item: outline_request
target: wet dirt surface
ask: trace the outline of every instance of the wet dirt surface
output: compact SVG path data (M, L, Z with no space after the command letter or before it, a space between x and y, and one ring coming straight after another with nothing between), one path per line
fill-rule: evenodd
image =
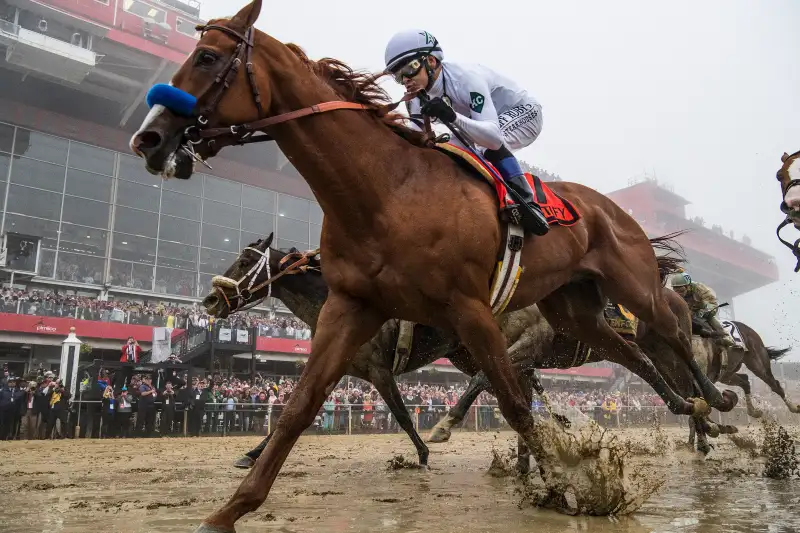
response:
M513 433L455 433L449 443L431 445L430 470L397 467L397 455L415 461L415 451L405 435L303 437L292 452L264 506L238 523L238 532L480 532L514 533L541 532L705 533L756 532L780 533L800 531L800 479L778 480L762 478L763 460L751 447L724 437L712 441L716 447L706 459L674 443L686 439L686 430L669 428L655 433L651 430L620 430L620 437L636 440L635 455L629 459L666 483L639 511L628 517L570 517L532 507L521 495L521 485L514 475L488 475L494 452L503 455L517 443ZM260 439L251 437L140 440L0 442L0 530L18 533L49 532L187 532L228 499L247 472L231 467L232 461ZM743 436L761 431L755 427L742 429ZM789 433L797 440L798 428L788 427Z

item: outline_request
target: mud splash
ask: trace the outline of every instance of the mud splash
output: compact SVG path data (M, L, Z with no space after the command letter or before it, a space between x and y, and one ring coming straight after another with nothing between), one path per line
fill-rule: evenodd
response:
M553 421L540 421L537 427L536 434L538 448L534 454L538 461L539 471L544 482L544 494L532 487L527 493L532 503L570 515L620 515L629 514L640 508L648 498L660 489L665 481L646 465L626 466L626 457L633 455L630 444L619 439L593 422L584 425L573 432L566 432Z
M763 474L764 477L781 480L796 477L800 478L800 459L795 448L794 440L789 434L785 428L772 419L766 418L762 420L764 435L762 454L767 458Z

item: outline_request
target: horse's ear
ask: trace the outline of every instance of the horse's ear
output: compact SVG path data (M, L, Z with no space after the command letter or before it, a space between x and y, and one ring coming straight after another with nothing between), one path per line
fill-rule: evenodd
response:
M246 5L231 19L234 24L243 28L248 29L254 25L259 16L262 5L262 0L253 0L252 2Z
M784 153L781 157L781 160L784 164L789 157L789 154L785 152Z
M264 240L265 244L265 249L269 248L273 242L274 234L272 231Z

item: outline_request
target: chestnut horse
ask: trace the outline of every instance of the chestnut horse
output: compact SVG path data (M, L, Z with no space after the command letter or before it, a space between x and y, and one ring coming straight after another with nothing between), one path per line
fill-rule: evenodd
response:
M798 260L795 271L800 271L800 238L793 243L781 239L780 232L786 226L792 224L800 230L800 151L790 155L785 152L781 158L782 166L777 173L777 178L781 186L782 195L781 210L786 216L785 220L777 227L777 234L779 241L790 249Z
M577 491L589 481L580 458L565 468L557 450L542 443L547 427L536 425L506 351L506 343L490 308L491 284L497 256L507 247L504 225L499 221L497 194L448 155L429 148L424 135L396 125L399 117L385 114L388 99L372 77L355 73L337 60L310 61L297 47L284 44L252 27L261 12L261 0L255 0L229 20L214 20L205 25L196 47L172 79L170 108L165 98L152 98L155 104L130 143L133 152L144 158L149 171L167 177L190 178L194 160L214 156L223 146L249 142L257 131L266 131L309 184L325 215L320 241L329 293L319 317L311 355L269 444L230 501L204 521L198 532L231 532L237 519L259 507L265 501L284 461L358 351L390 317L453 330L496 390L501 413L531 449L547 488L562 502L570 490L581 508L588 504ZM606 196L579 184L557 183L552 190L573 203L583 217L572 227L556 227L544 238L526 237L521 255L525 272L507 309L511 311L537 303L550 324L596 347L649 362L645 355L614 332L593 305L598 296L609 297L649 324L690 368L710 406L730 410L737 399L732 392L719 393L693 360L689 335L679 329L677 318L665 303L654 252L641 226ZM624 500L624 491L618 485L605 492L609 499ZM681 411L692 415L692 402L682 401Z

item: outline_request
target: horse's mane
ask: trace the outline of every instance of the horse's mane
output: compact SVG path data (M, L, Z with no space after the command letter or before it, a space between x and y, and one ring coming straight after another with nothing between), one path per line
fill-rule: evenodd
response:
M404 116L396 113L385 113L385 106L391 103L391 99L384 89L376 82L383 76L365 72L356 71L341 61L333 58L325 58L315 61L310 59L298 45L291 43L285 45L319 78L326 83L344 100L364 105L379 119L394 132L413 144L420 146L427 146L426 136L421 132L403 125Z
M687 261L684 249L676 239L686 233L686 230L682 230L650 239L650 243L654 250L662 253L656 256L661 283L665 283L667 276L674 273L680 272L683 266Z

